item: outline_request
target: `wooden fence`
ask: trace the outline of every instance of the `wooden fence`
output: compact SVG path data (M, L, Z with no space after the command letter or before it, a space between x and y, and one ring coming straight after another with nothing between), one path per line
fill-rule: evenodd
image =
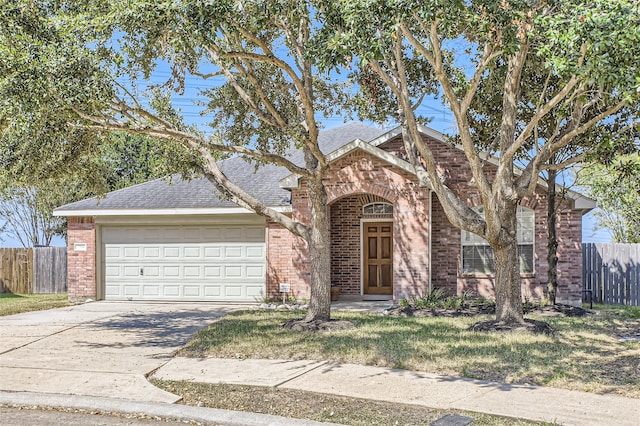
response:
M584 243L583 249L583 294L587 295L591 290L594 302L610 305L619 305L640 306L640 244L616 244Z
M62 293L67 292L67 260L65 247L39 247L31 249L0 249L0 293L10 292L19 294Z

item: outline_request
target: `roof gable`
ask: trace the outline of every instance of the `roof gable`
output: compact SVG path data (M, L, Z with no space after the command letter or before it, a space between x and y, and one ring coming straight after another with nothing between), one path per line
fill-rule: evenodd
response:
M415 169L410 163L390 153L379 148L371 142L365 142L359 139L355 139L347 144L335 150L327 155L327 160L332 163L357 150L361 150L377 158L401 169L411 174L415 175ZM280 187L288 189L298 188L300 183L300 176L296 174L291 174L280 180Z

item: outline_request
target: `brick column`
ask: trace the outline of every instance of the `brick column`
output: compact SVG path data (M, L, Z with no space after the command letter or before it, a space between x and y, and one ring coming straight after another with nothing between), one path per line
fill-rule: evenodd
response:
M67 278L68 296L70 301L84 301L90 299L96 299L97 295L96 286L96 244L95 223L92 217L71 217L68 219L67 248L68 275Z
M558 213L558 264L557 268L558 274L558 281L557 302L577 306L581 306L582 302L582 221L582 212L574 210L571 210Z

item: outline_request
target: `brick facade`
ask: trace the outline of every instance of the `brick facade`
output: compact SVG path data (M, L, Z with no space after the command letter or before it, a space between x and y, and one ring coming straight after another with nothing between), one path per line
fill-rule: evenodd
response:
M333 162L325 180L328 199L331 239L331 281L340 284L343 294L359 295L362 291L362 224L367 220L393 220L393 298L397 301L404 297L423 294L431 288L443 287L458 295L467 290L492 298L494 287L494 276L461 275L461 231L450 224L436 196L427 189L418 186L415 176L405 170L363 150L355 150ZM279 283L291 283L292 295L301 300L309 297L310 273L308 248L305 242L277 224L266 221L266 296L272 298L279 295ZM68 297L73 300L95 299L100 294L96 290L96 226L92 217L70 217L68 231ZM573 200L566 200L558 215L559 258L558 271L558 302L579 304L581 300L581 211L573 210ZM546 195L541 188L534 197L522 201L522 205L534 210L535 230L535 272L522 278L523 296L532 299L543 298L547 279L547 232ZM458 149L426 137L448 186L472 207L481 204L464 155ZM309 201L304 179L299 186L291 191L292 218L308 223L310 215ZM375 202L390 203L393 207L393 215L364 216L363 206ZM399 136L378 147L402 158L405 151ZM86 251L74 251L75 243L86 243ZM490 174L492 166L487 163L486 167Z
M424 294L429 288L429 251L431 246L431 284L433 288L442 287L457 295L467 291L487 297L494 297L494 275L461 274L461 231L450 224L434 193L431 202L431 221L433 229L429 243L429 190L418 187L415 177L395 166L357 149L333 163L325 181L329 201L332 247L332 262L331 281L340 285L343 294L361 294L362 261L361 257L363 206L371 202L388 202L394 206L393 220L394 244L393 268L394 272L394 301L407 296ZM267 228L269 275L267 279L267 293L277 294L278 282L290 282L297 296L309 297L308 249L302 239L294 237L277 225L269 224ZM558 275L559 282L558 301L579 304L581 295L581 212L572 210L572 200L564 201L558 217L559 254ZM534 254L535 272L522 278L523 297L531 299L543 299L546 289L547 273L547 232L546 195L541 188L533 198L522 200L522 205L534 210L535 232ZM447 179L446 184L471 206L481 205L480 200L463 153L457 149L430 138L424 137L434 154L440 171ZM292 216L306 223L310 215L308 199L303 181L300 188L292 190ZM399 136L378 147L402 158L405 150ZM490 174L494 166L486 165Z
M92 217L68 217L67 246L67 251L68 255L67 262L67 283L69 299L73 301L81 301L97 298L96 285L96 230L95 223ZM82 251L76 250L76 244L86 244L86 250Z

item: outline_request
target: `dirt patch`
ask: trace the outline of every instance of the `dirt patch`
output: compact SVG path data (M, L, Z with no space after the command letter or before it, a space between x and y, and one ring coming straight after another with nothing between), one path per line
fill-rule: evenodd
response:
M209 384L152 380L153 384L165 390L182 396L181 404L233 410L240 410L316 421L358 426L389 425L426 426L446 414L460 414L475 418L474 425L509 426L535 425L540 423L456 410L441 410L420 406L344 397L290 389L222 384Z
M479 322L472 325L467 329L470 331L495 332L528 332L536 334L541 334L552 335L555 333L555 329L545 322L525 318L524 323L507 323L500 321L492 320Z
M282 327L297 331L309 331L313 332L326 331L336 331L349 329L355 327L354 323L344 320L314 321L306 321L303 319L294 319L286 322L282 325Z

